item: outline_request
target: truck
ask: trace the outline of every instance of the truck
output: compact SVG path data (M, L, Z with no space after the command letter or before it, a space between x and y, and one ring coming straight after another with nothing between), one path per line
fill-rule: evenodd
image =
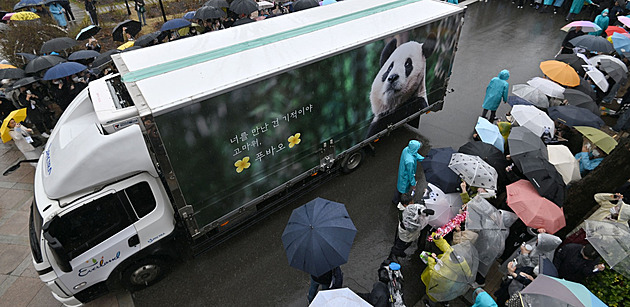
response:
M466 8L440 1L426 0L348 0L111 56L117 72L90 82L61 116L36 166L29 230L33 264L41 280L49 287L54 297L67 306L79 306L121 285L133 291L152 284L162 277L172 259L205 251L276 211L289 200L318 186L333 176L358 168L372 144L404 124L418 125L419 115L442 108Z

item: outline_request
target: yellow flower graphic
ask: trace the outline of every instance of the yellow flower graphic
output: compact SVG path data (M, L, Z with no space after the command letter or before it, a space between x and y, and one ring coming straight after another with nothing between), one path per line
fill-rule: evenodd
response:
M244 157L242 160L238 160L238 161L234 163L234 165L237 169L236 170L237 173L240 173L245 169L249 168L251 164L249 161L250 158L247 156L248 157Z
M289 148L293 148L293 147L301 142L300 135L301 137L301 133L296 133L295 135L291 136L288 138L289 144Z

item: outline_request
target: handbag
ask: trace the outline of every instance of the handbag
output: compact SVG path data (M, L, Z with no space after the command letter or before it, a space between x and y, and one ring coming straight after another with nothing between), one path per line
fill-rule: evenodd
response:
M35 136L31 136L32 139L31 146L35 147L35 148L43 145L43 143L42 141L39 137Z

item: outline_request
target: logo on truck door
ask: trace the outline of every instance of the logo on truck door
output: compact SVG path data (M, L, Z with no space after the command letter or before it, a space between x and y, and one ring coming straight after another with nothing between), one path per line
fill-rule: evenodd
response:
M114 257L110 259L106 260L105 260L103 256L102 256L100 260L99 260L92 258L91 261L87 259L86 263L90 264L90 265L83 267L78 270L78 276L82 277L86 276L90 273L99 269L113 262L118 260L120 257L120 251L118 251Z

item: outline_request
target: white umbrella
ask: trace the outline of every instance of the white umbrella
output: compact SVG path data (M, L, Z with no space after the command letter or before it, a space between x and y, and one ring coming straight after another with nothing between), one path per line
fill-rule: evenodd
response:
M497 185L497 180L498 174L494 168L478 156L469 155L460 153L454 153L449 164L449 168L459 175L465 182L471 186L479 187L487 189L496 189Z
M263 9L272 8L274 7L274 4L270 2L266 1L259 1L257 2L258 8L259 10Z
M528 84L538 89L546 95L552 97L563 99L564 87L548 79L536 77L527 81Z
M609 84L604 75L602 72L593 66L587 65L582 65L587 69L586 73L591 79L595 84L598 87L603 91L605 92L608 90Z
M527 105L515 105L512 109L511 113L514 118L519 124L521 126L526 128L531 131L539 137L548 129L552 136L555 134L554 122L546 113L533 106Z
M517 84L513 86L512 91L513 94L528 101L534 105L543 108L549 108L549 101L547 96L541 91L536 88L526 84Z
M340 288L342 289L323 290L319 291L309 306L310 307L356 307L371 307L371 305L360 297L358 295L348 288Z
M581 176L579 170L579 166L578 162L573 155L570 150L566 146L562 145L548 145L547 148L548 153L549 161L556 169L561 175L565 184L569 184L569 182L574 181L580 180Z
M459 211L463 204L460 194L456 193L445 193L435 185L428 183L428 185L423 196L423 199L427 208L435 211L434 215L428 216L428 224L434 227L441 227L453 218Z
M595 66L599 63L600 63L602 59L604 59L612 61L619 65L627 74L628 70L628 69L624 62L617 58L609 55L598 55L588 59L588 62Z

